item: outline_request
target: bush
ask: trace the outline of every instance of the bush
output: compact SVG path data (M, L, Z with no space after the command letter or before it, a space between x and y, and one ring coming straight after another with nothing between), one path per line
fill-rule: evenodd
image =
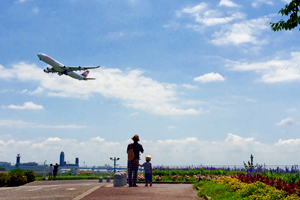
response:
M28 170L24 171L24 173L27 179L27 183L35 181L35 174L33 170Z
M8 173L9 172L1 172L0 175L0 187L6 186L7 185Z
M8 181L8 186L17 186L22 185L27 183L27 177L25 175L23 170L19 169L13 169L15 170L11 170L10 174L9 172Z

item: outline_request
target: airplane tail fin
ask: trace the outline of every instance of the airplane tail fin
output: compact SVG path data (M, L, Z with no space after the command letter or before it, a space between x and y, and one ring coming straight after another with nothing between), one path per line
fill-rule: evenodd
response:
M87 71L83 72L84 73L80 74L86 78L88 76L89 72L88 69Z
M88 69L87 71L86 71L80 75L84 76L84 80L95 80L95 78L87 78L87 77L89 73Z

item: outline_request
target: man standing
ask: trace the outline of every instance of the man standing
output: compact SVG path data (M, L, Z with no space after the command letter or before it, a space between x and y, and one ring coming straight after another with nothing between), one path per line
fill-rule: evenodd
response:
M54 165L53 174L53 180L55 180L57 175L59 165L58 164L57 162L55 166Z
M134 157L132 160L128 159L128 166L127 164L128 170L128 177L129 187L137 187L136 183L137 179L137 174L139 163L139 157L140 153L139 152L143 153L144 151L144 150L141 144L138 143L140 140L138 135L134 135L131 139L133 140L133 143L129 144L127 148L127 153L132 149L134 153Z

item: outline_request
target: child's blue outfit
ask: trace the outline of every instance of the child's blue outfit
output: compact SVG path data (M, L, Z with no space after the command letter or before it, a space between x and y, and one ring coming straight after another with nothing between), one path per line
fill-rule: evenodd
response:
M151 168L152 166L150 162L144 162L142 166L144 167L145 173L145 181L146 183L151 182L152 182Z

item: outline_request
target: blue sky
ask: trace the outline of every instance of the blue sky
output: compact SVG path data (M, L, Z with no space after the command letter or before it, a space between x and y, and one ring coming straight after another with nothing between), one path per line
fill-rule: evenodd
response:
M168 1L112 0L65 0L60 1L16 0L0 2L0 160L15 163L15 156L20 153L22 162L58 162L60 152L65 151L67 161L73 163L78 156L81 164L94 165L112 164L108 157L116 156L121 158L119 164L126 165L126 148L133 135L138 134L145 149L143 157L151 154L153 164L180 165L202 164L207 165L241 165L253 154L255 163L272 165L281 164L299 164L300 143L299 130L300 121L298 93L300 74L300 50L298 40L299 30L273 32L268 24L286 18L276 14L289 1L261 0L234 1L226 0L196 1L192 0L183 1L175 0ZM102 65L100 69L91 70L89 76L97 79L93 81L79 81L66 76L44 73L47 64L38 60L37 53L44 53L69 66L95 66Z

